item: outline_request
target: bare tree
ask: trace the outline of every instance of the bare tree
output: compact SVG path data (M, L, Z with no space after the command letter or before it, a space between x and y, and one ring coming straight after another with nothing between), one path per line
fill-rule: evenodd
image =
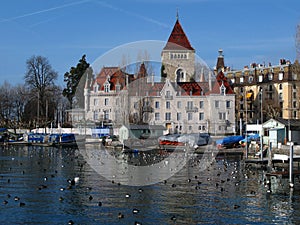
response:
M138 72L140 67L141 63L144 63L145 67L147 71L148 76L152 75L154 72L154 70L152 64L150 55L147 50L142 51L141 49L138 53L137 58L136 67L135 72Z
M14 108L12 98L13 94L12 91L13 89L11 85L6 80L0 88L0 112L1 126L5 126L5 127L9 126L10 121L12 120Z
M46 116L47 112L47 109L49 102L47 98L52 97L52 94L55 89L55 85L54 83L58 76L57 72L53 70L47 58L40 56L33 56L26 61L27 68L26 74L24 75L25 83L31 91L32 95L36 97L37 109L36 108L37 116L37 121L43 118L47 120Z

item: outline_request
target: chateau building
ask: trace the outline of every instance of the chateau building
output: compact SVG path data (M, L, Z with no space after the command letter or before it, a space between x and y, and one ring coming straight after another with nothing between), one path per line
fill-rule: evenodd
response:
M221 134L234 134L236 129L235 120L235 95L227 79L222 70L218 71L215 77L210 72L207 81L202 75L200 80L196 82L194 78L196 74L195 69L195 50L191 45L177 17L177 19L170 36L161 54L162 58L162 80L154 83L154 79L149 79L145 64L141 63L139 70L136 74L129 74L116 67L103 67L100 72L90 84L87 82L84 92L85 94L85 110L86 120L90 120L100 124L111 124L116 131L123 125L136 124L162 125L171 132L185 133L208 132L214 135Z
M272 118L275 119L279 118L286 119L299 119L300 117L299 113L300 87L299 78L295 68L300 65L292 64L289 60L281 59L278 65L264 65L253 63L249 67L247 66L240 70L228 70L222 65L225 75L231 83L232 86L236 95L236 121L239 125L247 123L259 123L264 122Z

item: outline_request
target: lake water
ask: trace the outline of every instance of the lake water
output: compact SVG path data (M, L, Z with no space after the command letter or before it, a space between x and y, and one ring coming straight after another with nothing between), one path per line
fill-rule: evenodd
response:
M95 172L80 154L79 150L70 148L38 147L31 146L21 147L12 146L8 147L2 146L0 152L0 224L66 224L70 223L79 224L199 224L300 224L300 193L296 190L268 194L263 183L263 170L246 169L242 161L237 157L218 156L204 171L200 170L201 155L193 157L183 168L167 180L147 186L128 186L109 180ZM130 159L139 160L140 154L129 155ZM70 181L76 177L80 179L74 183ZM179 152L173 154L185 154Z

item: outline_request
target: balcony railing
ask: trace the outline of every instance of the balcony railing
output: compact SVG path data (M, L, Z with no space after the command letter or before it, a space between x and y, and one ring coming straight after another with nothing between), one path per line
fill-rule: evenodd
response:
M142 110L145 112L153 112L153 108L150 106L143 106Z
M171 95L166 95L165 98L167 100L173 100L173 96Z

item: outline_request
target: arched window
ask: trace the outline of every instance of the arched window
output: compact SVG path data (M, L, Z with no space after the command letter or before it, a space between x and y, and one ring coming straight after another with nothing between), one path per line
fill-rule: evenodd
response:
M185 81L186 72L183 70L185 69L179 68L176 70L176 78L177 82L181 82Z
M226 93L226 88L223 83L222 81L222 85L220 87L220 93L221 95L225 95Z

